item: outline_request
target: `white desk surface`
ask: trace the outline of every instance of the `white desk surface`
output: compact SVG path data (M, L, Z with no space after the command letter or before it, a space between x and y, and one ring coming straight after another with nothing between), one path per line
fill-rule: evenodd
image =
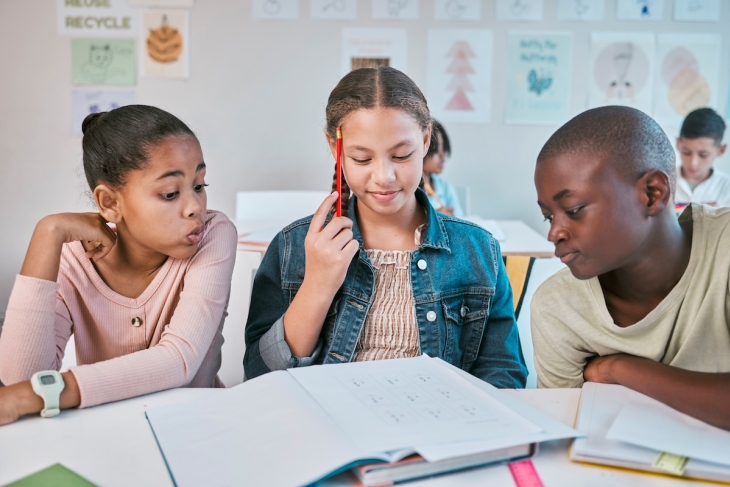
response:
M509 256L554 257L554 246L543 236L520 220L495 220L504 234L505 238L500 244L503 256ZM283 228L286 224L276 224L275 222L249 221L238 220L236 224L240 235L250 232L259 232L259 235L267 237L270 241L279 229ZM239 250L244 250L265 252L268 242L262 242L257 244L245 244L239 243Z
M144 414L146 408L201 398L218 393L223 389L176 389L82 410L66 410L57 418L44 419L37 416L25 417L15 423L0 428L0 485L16 480L56 463L61 463L99 486L169 487L173 485L165 464ZM567 456L568 440L543 443L533 462L545 486L578 487L638 486L659 487L684 487L695 483L684 480L572 463ZM526 389L507 392L572 426L581 392L577 389L560 389L546 390ZM407 484L416 487L454 486L515 486L507 466L496 466ZM344 474L321 483L328 487L354 486L351 476Z

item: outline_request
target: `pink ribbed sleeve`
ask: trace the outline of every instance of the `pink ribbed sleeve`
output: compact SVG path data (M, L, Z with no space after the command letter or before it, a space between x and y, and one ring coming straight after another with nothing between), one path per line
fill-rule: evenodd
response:
M63 247L58 283L18 275L11 295L0 341L0 380L7 384L29 379L38 370L59 369L67 341L73 332L79 366L71 367L81 390L81 408L176 387L213 387L221 385L216 376L221 360L222 328L229 295L237 242L237 233L234 226L222 213L210 211L207 216L206 233L195 255L183 260L168 258L148 288L137 298L124 297L108 288L84 254L82 245L76 241Z

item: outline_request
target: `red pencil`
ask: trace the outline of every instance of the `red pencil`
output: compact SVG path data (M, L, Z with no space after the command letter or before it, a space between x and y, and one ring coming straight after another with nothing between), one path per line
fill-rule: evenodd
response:
M336 133L336 187L338 196L336 206L336 216L338 217L342 216L342 135L341 128L338 126Z

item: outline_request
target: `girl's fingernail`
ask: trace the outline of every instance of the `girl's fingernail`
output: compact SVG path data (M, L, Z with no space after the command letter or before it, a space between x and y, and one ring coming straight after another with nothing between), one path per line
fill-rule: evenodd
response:
M330 195L331 196L336 195L337 193L337 191L333 191Z

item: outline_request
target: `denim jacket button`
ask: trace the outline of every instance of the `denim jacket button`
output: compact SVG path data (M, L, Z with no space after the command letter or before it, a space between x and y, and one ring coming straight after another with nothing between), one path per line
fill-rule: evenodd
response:
M461 317L465 317L468 312L468 308L466 306L462 306L464 307L461 307L460 312Z
M432 322L436 320L436 313L433 311L428 311L426 315L426 319L430 322Z
M419 261L418 259L417 265L420 270L425 270L427 267L427 263L424 259L420 259Z

